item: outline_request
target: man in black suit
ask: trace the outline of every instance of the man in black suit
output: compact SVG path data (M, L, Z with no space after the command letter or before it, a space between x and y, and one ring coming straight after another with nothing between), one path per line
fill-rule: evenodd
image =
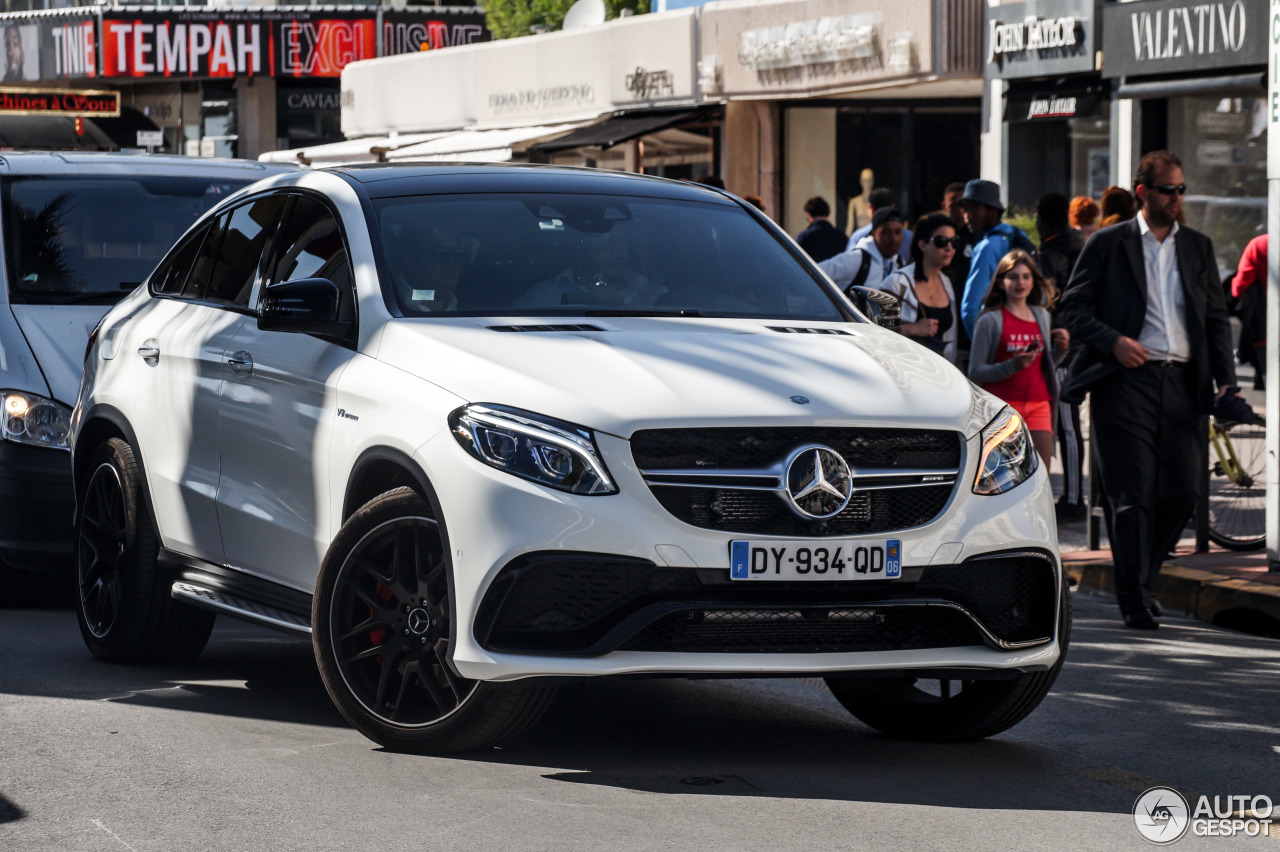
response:
M844 233L836 229L829 220L830 207L823 197L816 196L807 200L803 207L809 225L796 237L798 245L816 262L821 262L845 251L846 239Z
M1058 316L1084 348L1073 362L1062 399L1077 402L1090 392L1094 424L1093 439L1104 489L1112 506L1112 549L1117 599L1127 627L1154 629L1161 611L1152 589L1164 557L1175 545L1195 505L1203 441L1199 417L1211 410L1214 400L1235 383L1230 326L1212 244L1207 236L1176 223L1186 186L1179 158L1162 150L1143 156L1135 176L1135 191L1142 208L1135 219L1096 232L1085 245L1063 295Z

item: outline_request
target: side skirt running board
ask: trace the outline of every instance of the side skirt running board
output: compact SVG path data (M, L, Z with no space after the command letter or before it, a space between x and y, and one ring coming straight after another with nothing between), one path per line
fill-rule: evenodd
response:
M300 636L310 637L312 632L309 621L299 614L258 602L227 592L185 581L178 581L172 585L171 594L173 598L192 605Z

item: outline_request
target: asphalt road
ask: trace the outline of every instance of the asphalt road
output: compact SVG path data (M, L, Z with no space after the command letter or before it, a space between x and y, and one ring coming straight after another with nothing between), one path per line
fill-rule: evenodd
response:
M307 643L223 618L200 660L182 667L123 667L97 663L85 652L70 610L0 610L0 850L308 850L701 850L1148 849L1133 827L1131 810L1139 792L1157 783L1208 795L1265 794L1280 802L1280 643L1171 618L1153 635L1125 631L1108 601L1076 594L1076 631L1068 665L1043 706L1019 727L986 742L929 746L886 739L851 718L817 680L603 681L564 693L540 727L517 744L458 760L384 753L345 725L326 697ZM1184 838L1176 849L1280 848L1276 838Z

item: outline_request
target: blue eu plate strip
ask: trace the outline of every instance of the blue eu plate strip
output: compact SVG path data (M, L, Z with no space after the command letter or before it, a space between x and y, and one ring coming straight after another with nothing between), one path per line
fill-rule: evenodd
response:
M900 540L887 540L886 545L886 578L899 578L901 575L901 544Z
M736 579L747 579L749 575L749 542L743 541L732 541L731 546L731 578Z

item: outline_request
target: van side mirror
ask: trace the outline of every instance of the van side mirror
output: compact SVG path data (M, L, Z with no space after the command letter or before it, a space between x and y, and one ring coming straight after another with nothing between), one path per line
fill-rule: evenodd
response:
M352 322L340 320L340 291L335 283L326 278L309 278L271 284L265 288L259 310L258 329L265 330L313 334L340 341L346 339L352 328Z
M861 286L849 287L848 295L860 312L864 314L879 326L896 331L901 331L900 307L898 298L885 291Z

